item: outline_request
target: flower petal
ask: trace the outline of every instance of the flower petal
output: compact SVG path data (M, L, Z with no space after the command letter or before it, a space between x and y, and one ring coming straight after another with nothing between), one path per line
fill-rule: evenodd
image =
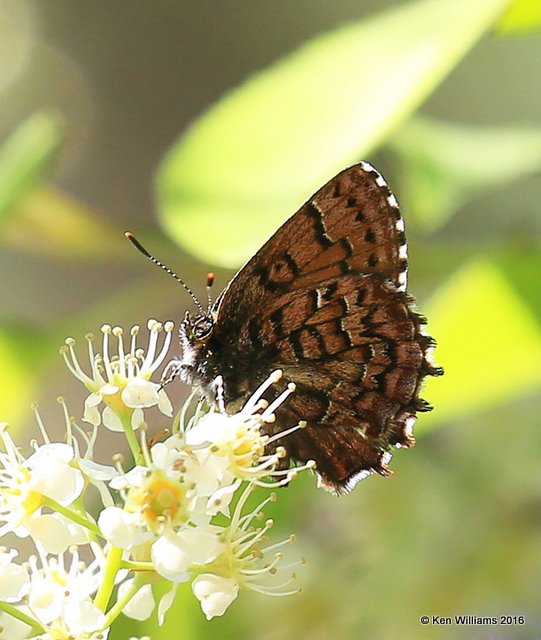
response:
M144 421L144 414L142 409L141 408L137 408L133 410L131 421L132 428L135 430L139 428L142 424Z
M150 583L143 585L122 609L122 613L133 619L141 621L148 619L154 610L155 604ZM122 583L119 587L119 599L120 601L131 587L134 581L132 578Z
M0 600L6 602L17 602L27 593L29 586L29 576L26 568L16 563L11 562L0 566Z
M105 407L103 414L103 423L106 427L112 431L117 432L122 432L124 429L120 417L109 407Z
M101 395L97 394L92 394L86 398L85 403L85 407L83 415L83 421L88 422L94 426L98 426L101 422L101 415L97 407L97 406L101 401Z
M104 395L114 395L119 391L119 387L110 383L105 383L107 384L102 385L99 390L99 394Z
M134 545L140 544L149 539L151 534L142 530L138 525L137 515L128 513L119 507L106 507L100 514L98 521L98 525L105 538L114 546L124 549Z
M122 400L126 406L133 408L144 408L154 406L158 404L158 390L161 385L137 378L131 378L121 393Z
M78 462L80 468L84 475L92 480L103 481L109 481L118 475L118 471L112 466L100 464L88 459L80 459Z
M88 538L84 530L59 514L54 513L26 519L25 526L32 538L40 543L48 553L55 554L63 553L69 546L79 544L86 543Z
M188 569L192 561L187 544L180 539L178 535L171 531L166 531L152 546L151 555L154 566L157 572L164 577L174 582L184 582L188 580L190 575Z
M236 598L238 594L239 588L236 582L230 578L226 578L212 574L201 574L192 582L192 591L201 604L201 607L208 620L216 616L221 616Z
M222 528L215 526L198 526L196 527L187 527L180 531L178 535L187 546L190 552L192 562L199 565L209 563L216 559L224 550L225 546L221 538Z
M69 629L71 635L78 637L93 631L96 631L102 628L105 622L105 614L89 600L81 600L76 597L67 597L64 613L64 619Z
M32 579L28 600L28 605L33 613L43 623L47 624L61 616L64 606L64 587L46 577L37 577L34 575Z
M161 412L165 415L171 417L173 414L173 408L170 400L167 394L163 388L158 391L158 407Z
M178 587L178 584L172 583L171 589L164 594L159 603L158 608L158 623L161 627L164 621L165 615L172 605L175 599Z
M230 485L223 487L221 487L211 494L208 500L206 511L207 514L213 516L220 512L228 518L230 513L229 506L236 490L238 489L241 483L238 481Z
M30 483L33 490L57 501L64 506L71 504L81 493L84 487L84 479L80 470L71 466L62 458L57 455L57 450L50 445L43 445L29 458L27 462L31 475ZM67 445L57 443L61 448L62 456L69 455L65 447L71 451L71 459L74 455L72 448Z

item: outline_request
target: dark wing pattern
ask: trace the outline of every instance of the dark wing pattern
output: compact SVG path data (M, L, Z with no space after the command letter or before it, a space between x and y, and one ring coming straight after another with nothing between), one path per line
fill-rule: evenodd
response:
M213 343L220 345L226 407L234 410L276 367L284 370L284 380L296 382L297 389L280 410L275 431L305 419L307 427L291 435L282 443L291 458L298 461L315 460L322 485L335 492L348 492L360 478L373 472L388 475L389 446L413 446L411 431L417 412L430 409L418 396L424 376L442 373L427 360L433 340L422 332L423 318L415 312L412 298L406 294L407 253L404 225L397 202L379 173L365 162L341 172L317 192L293 217L289 219L233 279L216 303L217 319Z

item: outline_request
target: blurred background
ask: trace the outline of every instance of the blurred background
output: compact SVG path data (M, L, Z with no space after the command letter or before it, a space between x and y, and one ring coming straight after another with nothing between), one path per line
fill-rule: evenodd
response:
M207 623L186 584L165 628L158 632L128 620L110 633L110 640L151 632L153 638L357 639L432 638L541 638L541 396L541 40L537 1L479 0L474 11L466 0L396 0L154 1L95 0L89 3L0 0L0 228L2 232L0 293L0 419L10 422L19 442L27 441L35 424L28 404L36 399L50 432L63 431L57 396L63 394L73 415L81 416L84 393L64 370L58 350L67 334L81 342L86 332L99 333L100 324L144 325L149 317L178 320L193 305L183 290L131 248L122 235L127 228L205 299L206 272L217 272L216 295L247 257L317 188L347 164L368 159L384 174L403 207L410 251L410 287L439 344L436 356L447 375L429 383L424 395L436 408L417 422L417 447L394 455L392 478L369 477L349 496L337 499L315 488L314 477L302 477L281 493L272 511L278 535L298 534L297 552L309 560L299 573L303 594L281 600L244 592L224 616ZM525 616L525 624L510 626L421 626L421 615ZM188 394L178 382L173 391L178 403ZM121 441L113 438L101 462Z

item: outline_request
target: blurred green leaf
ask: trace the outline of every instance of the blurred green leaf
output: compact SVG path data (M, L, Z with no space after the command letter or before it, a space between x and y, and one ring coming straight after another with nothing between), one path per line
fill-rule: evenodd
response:
M430 420L439 422L487 409L523 396L541 385L541 330L533 315L502 274L490 261L479 261L465 266L451 277L449 281L439 289L424 310L429 318L429 332L439 342L435 354L436 361L445 368L445 377L429 380L424 395L437 409L419 422L422 429Z
M474 12L470 0L420 0L395 7L371 18L340 27L305 44L287 58L257 74L229 94L195 122L169 154L159 171L157 185L162 222L171 235L194 255L216 264L236 266L250 255L307 196L339 170L379 145L396 125L410 115L484 33L507 4L509 0L477 0Z
M11 326L0 326L0 361L2 365L0 369L0 387L3 391L0 395L0 421L7 421L13 429L28 416L30 403L35 400L38 394L37 386L42 380L43 371L42 367L49 345L36 330L31 331Z
M541 129L532 127L479 127L439 122L424 118L415 118L404 126L393 138L391 145L401 158L407 170L402 171L400 177L402 184L400 190L402 203L430 230L443 225L469 198L486 189L503 186L512 181L541 169Z
M126 243L122 230L112 225L109 220L74 198L63 193L51 186L40 184L32 189L20 203L13 210L14 215L4 232L5 241L18 249L50 259L82 261L116 257L129 254L120 250Z
M4 143L0 149L0 224L4 225L8 217L13 211L14 206L43 175L49 167L63 140L63 132L62 119L56 114L49 112L38 112L25 121L16 130Z
M540 0L514 0L501 17L496 26L497 32L504 35L511 34L509 35L534 32L541 30L541 4Z
M45 186L41 180L53 161L63 140L63 122L60 116L52 112L44 111L35 114L18 127L0 148L0 223L5 243L31 253L49 258L90 258L118 255L118 248L124 240L120 229L112 228L109 222L87 206L49 186ZM100 243L90 242L88 238L100 238Z
M507 247L496 257L496 263L505 275L506 279L511 283L517 293L522 296L524 303L531 309L541 326L541 288L538 275L541 274L541 246L535 235L530 242L522 242L514 246Z

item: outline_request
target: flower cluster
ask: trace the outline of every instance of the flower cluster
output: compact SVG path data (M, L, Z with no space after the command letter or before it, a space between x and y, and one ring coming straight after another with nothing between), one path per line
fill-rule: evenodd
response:
M102 353L95 353L93 336L87 336L90 375L79 363L73 338L61 349L68 368L89 390L82 419L91 425L91 432L84 432L69 415L64 399L60 399L66 430L66 442L51 442L38 412L34 407L42 442L33 441L31 454L26 458L14 442L5 423L0 424L3 449L0 453L0 536L10 533L33 539L37 553L21 563L15 549L0 550L0 624L13 640L28 636L49 640L61 638L103 640L120 613L143 621L156 610L160 623L173 603L179 585L188 581L207 619L222 615L243 588L276 596L298 592L292 567L302 561L286 563L281 548L294 540L293 536L271 545L267 540L273 520L264 520L263 509L277 497L270 491L263 500L254 500L253 493L259 485L271 489L289 483L299 470L313 467L311 463L293 470L281 470L280 460L284 453L279 441L304 424L270 437L264 434L264 424L275 420L275 413L294 390L292 383L270 406L263 396L266 390L281 378L281 371L274 371L239 413L232 415L197 404L190 419L191 398L175 418L167 392L151 377L164 361L170 344L173 325L149 321L150 338L146 351L137 346L138 326L131 329L129 347L125 348L123 330L104 325ZM124 432L134 461L128 466L121 455L114 456L112 465L98 464L93 458L101 427ZM158 442L147 441L145 411L153 407L170 420L169 436ZM90 487L97 491L102 505L97 513L88 513L85 500ZM156 603L151 584L162 579L169 587Z

